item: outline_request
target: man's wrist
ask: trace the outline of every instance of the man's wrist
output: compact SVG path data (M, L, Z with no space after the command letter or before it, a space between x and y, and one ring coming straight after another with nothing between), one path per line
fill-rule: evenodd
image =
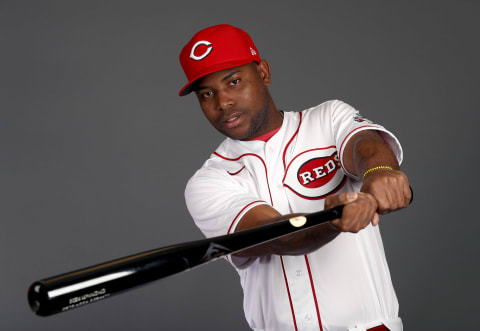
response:
M381 170L388 170L393 171L394 169L394 168L389 166L381 165L382 166L378 166L370 168L364 172L362 178L362 182L364 182L366 177L370 174L376 171Z

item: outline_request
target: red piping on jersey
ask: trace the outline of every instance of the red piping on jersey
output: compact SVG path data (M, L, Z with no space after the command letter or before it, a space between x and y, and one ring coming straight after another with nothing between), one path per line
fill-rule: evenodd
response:
M241 213L247 208L251 205L255 203L262 202L266 202L262 200L258 200L256 201L250 202L250 203L243 207L240 211L235 217L230 226L227 232L227 234L230 234L230 232L234 224Z
M283 260L282 256L280 256L281 264L285 282L289 300L290 305L292 314L293 321L295 329L295 331L298 331L296 320L291 297L288 284L284 266Z
M228 171L227 172L229 175L234 176L241 172L245 167L244 165L241 169L233 173L232 173Z
M321 331L323 331L323 329L320 314L317 299L315 290L312 276L311 271L309 264L307 255L305 255L305 259L309 276L312 290L313 295L316 309L319 325Z
M349 138L352 134L361 129L366 128L370 128L368 127L379 129L378 127L370 125L366 125L357 128L348 133L342 142L342 143L339 150L339 160L342 160L342 150L344 146L344 144ZM341 167L346 171L344 172L349 173L345 168L342 161L341 163L340 161Z
M236 158L228 158L221 155L216 152L213 153L213 154L225 160L232 161L237 161L241 158L245 156L254 156L258 158L262 163L264 167L265 171L266 178L267 184L268 189L272 207L273 205L273 201L269 185L267 168L265 163L263 159L258 155L257 154L249 153L243 154Z
M299 123L297 129L294 134L289 141L286 146L283 153L283 164L285 170L286 168L286 162L285 160L286 156L286 152L289 146L295 137L298 133L302 122L302 114L300 111L299 116L300 116L299 120Z

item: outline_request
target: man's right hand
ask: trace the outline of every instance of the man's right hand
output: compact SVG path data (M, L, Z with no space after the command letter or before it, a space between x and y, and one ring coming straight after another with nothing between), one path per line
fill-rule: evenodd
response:
M331 222L339 231L356 233L365 228L370 223L375 226L379 223L379 216L376 211L378 207L376 200L371 194L365 193L359 193L349 192L328 196L325 200L325 209L332 208L344 204L345 206L343 210L342 217Z

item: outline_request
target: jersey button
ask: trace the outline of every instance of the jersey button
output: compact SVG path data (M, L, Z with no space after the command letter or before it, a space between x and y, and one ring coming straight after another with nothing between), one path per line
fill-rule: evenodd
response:
M308 322L311 321L312 317L310 314L308 314L305 316L305 320Z
M301 270L297 270L296 272L296 276L298 277L302 276L302 271Z
M277 190L281 191L281 189L282 191L284 187L283 184L278 184L277 186Z

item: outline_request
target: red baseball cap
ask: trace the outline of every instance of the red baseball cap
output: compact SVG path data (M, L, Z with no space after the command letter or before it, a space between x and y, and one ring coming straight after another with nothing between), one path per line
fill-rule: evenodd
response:
M248 34L240 29L230 25L223 24L206 28L195 34L182 50L180 54L180 62L189 82L180 90L179 95L182 96L189 94L192 90L192 84L200 78L211 73L247 64L253 62L260 62L259 52Z

